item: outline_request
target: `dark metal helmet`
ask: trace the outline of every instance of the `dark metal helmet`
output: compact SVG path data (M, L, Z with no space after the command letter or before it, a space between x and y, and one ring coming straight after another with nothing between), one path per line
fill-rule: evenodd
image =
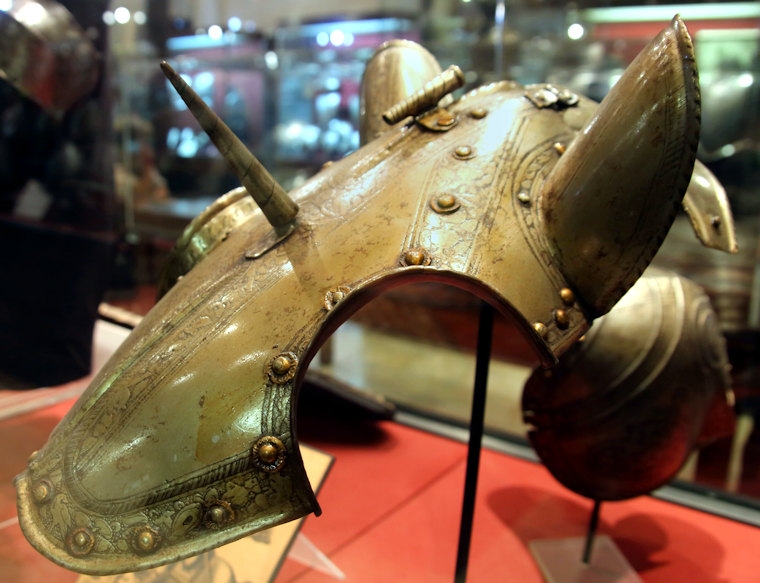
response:
M671 272L650 268L610 312L597 320L582 342L564 355L552 370L536 370L525 384L522 402L525 421L533 427L528 434L540 458L556 479L572 491L596 500L618 500L645 494L671 480L677 473L697 443L707 412L717 395L725 403L730 383L727 351L717 318L704 291L696 284Z

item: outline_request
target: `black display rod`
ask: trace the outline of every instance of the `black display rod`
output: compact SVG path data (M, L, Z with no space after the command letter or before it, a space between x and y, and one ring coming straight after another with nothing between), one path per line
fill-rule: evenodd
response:
M485 302L481 302L478 331L475 375L471 413L466 471L455 576L455 583L462 583L466 582L471 542L482 441L484 430L484 420L494 320L494 309Z

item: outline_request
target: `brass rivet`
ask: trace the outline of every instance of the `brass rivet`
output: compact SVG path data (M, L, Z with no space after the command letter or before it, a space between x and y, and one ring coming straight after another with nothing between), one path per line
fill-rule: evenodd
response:
M286 352L280 354L273 358L267 368L267 373L270 379L277 384L283 384L290 380L295 376L298 360L297 356L291 352Z
M293 364L291 360L285 356L280 356L274 359L272 367L274 372L279 375L286 374L291 368Z
M570 323L570 319L568 313L562 309L558 309L554 311L554 319L557 325L560 329L564 329L568 327Z
M204 516L205 520L205 526L210 529L216 529L235 520L235 513L231 506L228 502L221 500L217 500L209 506Z
M530 196L527 192L522 191L517 194L517 196L518 200L523 204L530 204L531 200Z
M325 294L324 302L324 306L327 311L331 311L335 306L343 300L350 290L346 287L340 286L340 287L330 290Z
M559 142L557 142L553 144L553 146L556 152L561 155L565 153L566 149L565 145Z
M157 548L160 538L157 532L148 526L144 526L137 529L134 533L132 539L133 548L139 553L148 553L153 552Z
M547 330L546 326L542 323L541 322L537 322L533 324L534 331L542 338L545 338L547 334Z
M414 251L408 251L405 255L406 262L411 265L421 265L424 261L424 253L415 249Z
M456 148L454 153L457 158L464 159L472 157L473 151L471 147L466 145L463 145Z
M258 451L259 457L264 463L270 464L276 461L278 455L278 451L276 447L270 443L266 443Z
M226 511L223 507L219 505L214 505L208 512L207 516L210 520L216 524L222 524L224 521L226 515Z
M401 264L405 266L418 266L429 265L431 261L429 256L424 249L416 248L405 251L401 259Z
M442 195L438 197L437 202L440 207L445 209L453 207L456 203L456 198L450 194L445 194L447 195Z
M67 544L69 552L73 555L78 556L83 556L88 554L94 546L95 540L92 534L86 528L79 528L70 533L67 539Z
M451 194L442 194L433 197L430 201L431 208L436 212L442 214L447 214L452 213L459 209L461 205L457 198Z
M449 127L455 123L456 117L452 114L447 111L442 111L438 116L436 120L437 125L443 127Z
M475 119L483 119L487 114L488 113L486 109L482 108L474 108L470 113L471 117Z
M572 305L575 301L574 293L571 289L567 288L562 288L560 291L560 296L563 302L567 305Z
M52 487L50 483L46 480L40 480L32 485L32 495L34 499L37 503L44 503L50 499L50 495L52 491Z
M264 436L259 438L252 448L252 453L254 461L259 468L270 473L276 472L281 468L284 463L286 455L286 450L285 446L281 440L274 436Z

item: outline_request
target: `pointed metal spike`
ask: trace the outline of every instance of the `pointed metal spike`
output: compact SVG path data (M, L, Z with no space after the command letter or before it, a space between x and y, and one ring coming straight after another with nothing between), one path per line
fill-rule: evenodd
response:
M257 203L272 226L278 229L292 224L298 212L298 206L251 152L245 146L222 120L205 103L166 61L162 61L160 65L164 73L208 136L231 166L241 182Z

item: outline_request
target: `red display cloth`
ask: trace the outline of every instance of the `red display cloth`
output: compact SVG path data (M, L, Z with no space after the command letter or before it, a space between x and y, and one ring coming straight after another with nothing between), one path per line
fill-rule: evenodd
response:
M454 577L466 458L466 445L386 421L375 430L374 438L352 444L309 435L309 443L335 456L335 462L319 496L324 514L306 519L302 532L346 574L345 581L397 583L452 582ZM530 540L584 536L593 503L562 488L543 466L484 449L481 461L468 581L538 583L544 581L528 549ZM645 496L624 502L604 503L598 532L610 536L645 583L760 582L760 529ZM287 560L276 582L325 582L336 580Z
M347 582L453 582L466 456L466 445L390 422L337 427L332 419L329 436L324 431L302 430L302 440L335 456L335 462L319 495L324 515L306 519L302 532L345 573ZM583 536L592 503L571 493L559 485L542 466L485 449L481 463L468 582L508 581L538 583L543 579L526 545L535 539ZM646 497L603 505L599 533L610 535L645 583L687 582L692 583L747 582L760 581L760 529ZM71 401L0 422L4 456L0 478L0 524L7 524L15 515L15 493L10 480L24 468L29 453L43 445L53 427L71 405ZM0 529L0 582L20 583L46 581L73 583L77 576L43 559L23 538L17 523ZM276 582L327 582L336 580L286 559Z

